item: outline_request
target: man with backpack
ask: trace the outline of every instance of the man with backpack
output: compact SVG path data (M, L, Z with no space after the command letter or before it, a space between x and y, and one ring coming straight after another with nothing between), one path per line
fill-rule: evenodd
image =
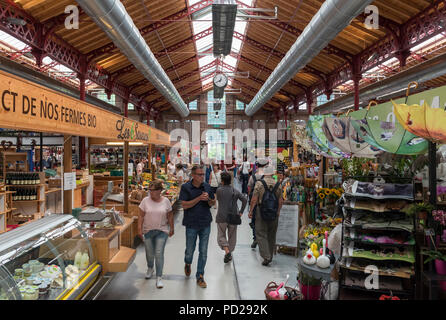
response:
M249 217L252 218L255 214L255 229L256 239L259 246L259 253L264 260L261 265L268 266L272 261L276 239L276 235L280 211L283 203L281 184L273 179L274 170L267 159L260 159L258 162L258 172L265 177L263 177L255 183L254 189L250 205ZM256 211L253 210L257 206Z
M249 203L251 203L252 198L254 190L254 187L257 181L258 180L263 179L264 176L259 173L260 172L254 173L254 171L253 170L251 177L249 178L248 185L248 191ZM251 217L251 221L249 224L252 229L253 235L253 243L251 244L251 248L255 249L257 245L257 242L255 230L255 219L256 215L255 214L249 217L250 219ZM256 167L258 167L258 162L256 161L254 165ZM253 208L253 212L255 212L256 208L254 206Z

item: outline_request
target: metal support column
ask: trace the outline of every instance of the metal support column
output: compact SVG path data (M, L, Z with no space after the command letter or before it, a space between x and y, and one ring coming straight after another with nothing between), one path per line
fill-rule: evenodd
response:
M44 133L40 132L40 172L43 172L43 134ZM53 168L48 168L51 169Z
M129 196L128 198L129 184L128 168L129 160L129 142L125 140L124 144L123 155L123 160L124 160L123 164L124 168L123 167L124 179L124 212L127 213L129 212L128 207L129 209ZM124 111L124 115L127 119L128 115L128 100L124 100L123 103Z
M437 167L436 150L436 144L432 142L429 142L429 147L428 151L429 159L429 200L430 204L431 204L435 206L437 202L437 195L436 188L437 184L436 182L437 178L436 171Z
M129 199L128 195L129 187L129 176L128 172L129 156L129 142L125 140L124 145L124 153L123 157L124 163L124 167L123 171L124 179L124 212L127 214L129 211Z
M72 171L72 136L68 135L64 135L64 141L63 164L63 168L64 174L67 173L71 173ZM63 191L63 209L65 214L71 214L72 212L73 199L72 194L73 196L73 191L71 190L65 190L67 191ZM62 179L64 179L63 176Z
M79 137L79 148L80 166L83 167L87 166L86 155L86 148L85 137ZM82 74L78 74L79 81L80 85L80 99L81 101L85 101L86 95L85 85L86 77Z
M359 97L359 87L360 81L362 78L361 67L361 63L360 56L356 54L351 62L352 73L353 77L354 87L354 110L359 110L359 106L360 102Z
M306 106L307 104L308 115L311 115L312 113L312 105L314 100L313 97L312 90L309 88L308 88L305 93L306 97Z

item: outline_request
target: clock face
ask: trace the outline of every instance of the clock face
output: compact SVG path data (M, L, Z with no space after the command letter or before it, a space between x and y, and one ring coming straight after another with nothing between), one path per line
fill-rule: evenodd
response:
M227 84L228 79L227 78L224 74L217 74L214 78L214 84L218 87L225 87Z

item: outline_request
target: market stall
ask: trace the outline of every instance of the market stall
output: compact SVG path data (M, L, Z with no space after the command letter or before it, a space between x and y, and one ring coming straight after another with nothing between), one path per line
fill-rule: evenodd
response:
M40 296L33 281L40 281L43 293L54 287L58 289L45 296L49 299L78 299L93 285L99 273L125 272L134 259L136 252L132 247L134 234L133 227L135 219L128 209L128 167L129 143L170 145L169 135L153 128L70 97L4 72L0 71L1 90L3 98L0 107L0 128L64 134L63 168L59 172L60 179L50 179L46 185L45 173L29 172L25 155L3 153L1 159L1 180L4 184L0 189L0 232L8 231L7 224L8 214L20 208L22 215L27 217L26 223L18 223L14 225L17 229L5 233L0 237L7 238L8 246L0 249L8 257L8 250L17 250L8 244L22 234L34 241L33 232L52 234L47 243L48 250L38 249L41 243L37 240L31 259L39 268L30 267L32 272L19 271L28 267L25 260L30 258L26 251L17 251L14 257L18 260L2 260L0 268L7 269L16 276L2 294L7 294L15 290L14 298L23 298L36 299ZM72 135L78 136L103 139L123 144L123 179L124 206L119 210L103 210L92 207L87 207L88 189L94 192L95 182L89 174L88 170L72 170ZM45 198L48 193L56 193L56 188L62 194L64 215L54 215L54 212L46 212ZM76 251L83 248L88 251L88 258L91 263L85 268L78 268ZM61 243L55 243L57 237L61 237ZM29 248L28 244L21 244L25 248ZM70 241L70 237L80 241ZM13 265L5 265L10 261ZM23 282L27 287L22 287Z
M306 126L294 126L293 131L300 167L290 169L290 178L284 185L284 197L289 201L297 201L300 216L299 241L301 252L299 258L300 272L299 276L302 292L307 299L331 298L348 299L408 299L444 297L446 292L445 260L446 226L444 211L445 153L441 122L446 113L440 106L446 104L445 87L410 95L409 88L404 98L380 104L372 103L366 109L334 115L312 116ZM379 288L367 282L370 264L376 267L380 277ZM319 181L310 181L306 171L310 167L318 167ZM324 288L336 288L337 294L326 294ZM322 161L314 161L313 152L323 156ZM328 257L327 263L318 262L324 254Z

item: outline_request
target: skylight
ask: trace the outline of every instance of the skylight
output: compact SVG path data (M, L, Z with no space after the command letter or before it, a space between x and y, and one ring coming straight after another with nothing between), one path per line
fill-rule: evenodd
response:
M191 15L193 30L193 34L196 35L212 27L212 10L211 5ZM213 35L211 34L203 38L196 40L196 48L198 53L205 52L213 47ZM247 29L247 22L238 20L245 20L247 19L238 17L235 24L234 31L244 35ZM200 68L216 60L212 55L198 55L198 63ZM231 50L236 53L240 52L242 45L242 41L233 37ZM230 56L226 56L223 62L236 69L238 62L238 60ZM241 0L242 3L248 6L253 6L253 0ZM216 70L213 68L201 73L201 78ZM201 1L199 0L188 0L189 7ZM202 82L202 86L211 83L213 79L208 79ZM234 70L229 70L226 68L221 68L222 72L231 72ZM229 77L228 86L232 85L232 79ZM204 20L206 21L199 21Z
M16 51L20 51L26 48L27 45L21 41L17 39L2 31L0 31L0 41L1 41L5 43L18 50Z

